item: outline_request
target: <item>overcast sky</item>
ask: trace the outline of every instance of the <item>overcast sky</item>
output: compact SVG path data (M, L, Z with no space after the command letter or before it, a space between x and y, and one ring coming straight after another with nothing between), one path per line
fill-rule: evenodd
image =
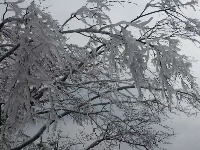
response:
M177 135L173 138L171 140L172 144L168 146L168 150L196 150L200 149L200 115L196 117L187 117L183 114L180 114L180 116L172 116L171 120L167 121L168 123L174 130ZM60 23L63 23L70 15L70 13L74 12L80 7L85 4L85 0L46 0L46 4L51 6L49 9L49 11L55 19L59 20ZM127 21L131 20L132 16L136 16L137 13L138 15L143 8L143 4L144 2L145 4L145 0L141 0L143 3L142 3L140 2L138 6L133 8L132 10L131 4L127 5L127 7L123 7L119 4L117 8L113 9L110 15L114 22L120 19L128 20ZM200 48L195 46L190 43L186 42L185 41L183 45L184 51L184 53L192 57L197 60L200 60ZM193 68L192 70L195 76L199 78L197 81L200 86L200 63L200 62L196 62L193 64ZM195 13L190 10L191 11L184 12L191 16L197 17L198 19L200 13L198 9L196 13ZM0 4L0 15L1 17L4 9ZM70 126L70 131L75 130L76 130L73 126ZM1 3L5 0L0 0ZM74 27L77 24L73 24Z

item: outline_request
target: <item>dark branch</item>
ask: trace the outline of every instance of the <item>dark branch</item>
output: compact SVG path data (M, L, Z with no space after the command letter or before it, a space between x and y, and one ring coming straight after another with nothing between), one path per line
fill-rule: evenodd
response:
M91 150L89 149L93 148L99 144L106 139L103 138L95 141L86 148L85 150Z
M20 44L17 44L16 46L12 48L12 49L2 56L0 58L0 62L4 60L4 59L8 57L15 51L19 48Z
M33 137L22 144L16 147L11 149L12 150L20 150L25 147L32 143L36 140L43 134L47 127L46 123L45 125L43 125L40 129ZM70 114L72 112L65 112L63 113L59 116L57 117L62 118L65 116ZM56 120L52 120L50 123L50 125L54 123L55 121Z

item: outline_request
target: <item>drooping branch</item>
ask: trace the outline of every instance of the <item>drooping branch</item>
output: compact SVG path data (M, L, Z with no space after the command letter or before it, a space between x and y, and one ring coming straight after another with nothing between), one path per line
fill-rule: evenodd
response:
M84 64L84 62L82 62L78 64L78 68L76 69L72 69L72 71L70 72L68 72L59 80L63 82L66 80L67 80L67 79L71 72L71 74L73 74L79 71L77 70L80 69ZM33 97L36 99L40 99L43 95L46 89L41 89L43 90L38 91ZM100 49L106 45L107 44L103 44L101 45L96 48L96 52L99 52L98 54L100 54L102 53L98 51L100 50ZM90 52L90 57L92 57L93 53L93 51Z

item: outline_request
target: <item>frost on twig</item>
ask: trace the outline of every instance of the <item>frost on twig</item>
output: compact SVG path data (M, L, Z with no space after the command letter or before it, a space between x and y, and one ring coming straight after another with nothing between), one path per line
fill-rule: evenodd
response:
M153 150L161 147L159 143L163 143L173 134L168 127L164 126L162 121L167 118L168 113L178 110L189 115L196 113L199 108L199 89L193 76L190 71L191 64L187 56L181 54L180 39L188 39L199 44L197 37L199 33L199 20L186 17L180 10L186 7L195 7L197 1L183 3L179 0L157 1L150 1L139 15L134 14L132 18L114 23L107 13L117 1L97 0L88 0L87 5L80 8L61 26L49 14L44 12L33 2L25 9L18 4L23 1L5 3L9 11L14 12L13 16L4 19L0 25L0 66L0 80L1 122L1 139L2 147L14 150L25 148L38 148L34 142L47 131L54 133L54 129L63 121L67 128L70 120L83 131L77 130L77 142L68 145L78 144L78 146L87 149L98 148L113 149L121 143L126 143L132 148ZM33 135L24 137L26 127L38 124L44 125ZM75 44L68 40L70 36L76 34L78 41L84 37L88 41L83 45ZM71 28L68 24L74 19L81 25L76 28ZM46 144L41 142L40 146L46 146L50 148L56 145ZM163 16L156 21L156 14ZM68 144L64 143L62 149L66 149ZM88 127L93 130L84 131ZM64 26L69 28L68 31Z

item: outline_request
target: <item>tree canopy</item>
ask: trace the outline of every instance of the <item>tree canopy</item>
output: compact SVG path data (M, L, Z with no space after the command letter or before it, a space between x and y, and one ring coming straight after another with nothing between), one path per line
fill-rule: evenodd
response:
M173 132L168 127L163 125L163 120L167 119L168 114L177 110L188 114L192 114L199 110L199 87L190 71L191 63L187 56L182 54L181 42L187 40L199 45L200 23L198 19L188 17L183 11L189 9L195 11L198 7L198 0L156 0L149 0L139 14L132 14L131 20L122 20L114 23L108 13L117 5L129 4L133 7L138 7L136 1L87 0L87 4L71 14L62 24L52 18L40 1L32 1L28 7L24 7L25 0L12 1L6 0L0 4L6 11L1 15L0 30L0 93L1 115L0 119L1 143L2 149L16 150L25 149L43 149L47 146L52 148L73 150L78 149L114 149L124 143L133 148L150 150L161 149L169 137L173 136ZM57 127L62 121L67 127L71 119L76 126L83 127L78 131L77 138L61 134ZM49 136L46 144L42 143L36 145L35 141L42 137L46 130L54 136ZM40 124L38 131L33 135L27 135L26 128ZM69 39L72 34L77 36L76 44ZM74 29L70 22L77 21L79 27ZM83 45L77 44L83 38L87 42ZM89 126L90 130L83 130ZM60 139L62 144L57 143Z

